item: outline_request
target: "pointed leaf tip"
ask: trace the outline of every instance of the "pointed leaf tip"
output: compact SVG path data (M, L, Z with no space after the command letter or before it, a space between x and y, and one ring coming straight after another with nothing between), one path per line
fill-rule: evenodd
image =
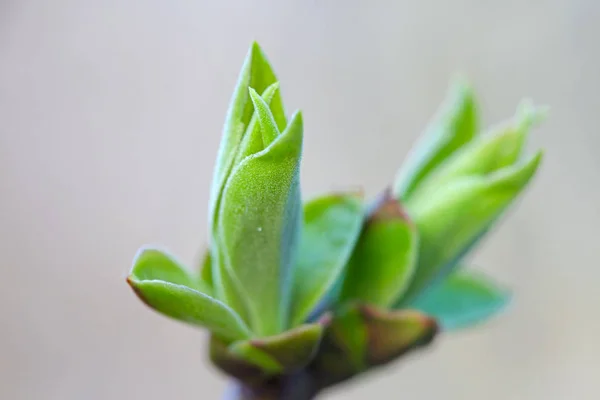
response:
M257 114L260 127L262 133L263 145L265 147L269 146L280 134L276 121L268 105L265 101L253 88L249 88L250 95L256 112ZM273 88L273 90L278 90L278 85Z
M442 104L438 109L435 116L428 125L423 135L418 141L399 170L395 179L394 190L395 196L405 201L410 199L414 190L433 172L458 150L475 138L479 127L478 110L474 93L470 86L456 80L450 87Z

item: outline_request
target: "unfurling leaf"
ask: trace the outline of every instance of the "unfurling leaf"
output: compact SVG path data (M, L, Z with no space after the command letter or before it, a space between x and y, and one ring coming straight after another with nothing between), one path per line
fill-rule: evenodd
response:
M411 215L416 223L420 234L420 244L418 268L402 303L410 301L431 283L448 275L456 264L490 226L491 222L495 222L525 188L535 173L542 159L542 152L538 153L526 162L512 165L493 172L486 176L469 176L459 179L439 189L428 201L413 205Z
M173 257L158 249L144 248L136 256L132 270L127 280L138 297L150 307L163 314L178 320L207 328L216 335L226 340L240 340L252 337L250 330L236 313L226 305L200 291L199 279L193 278Z
M262 94L267 88L277 82L277 78L265 54L257 43L253 43L247 55L239 75L233 95L231 99L223 129L222 137L214 171L213 184L211 191L210 217L214 217L221 192L232 169L235 158L254 112L254 107L251 100L248 88L252 88ZM281 131L286 127L285 113L280 93L276 91L272 100L271 109Z
M304 207L304 220L302 234L299 246L298 257L294 272L294 281L292 301L292 326L303 323L316 306L332 288L343 272L345 266L348 261L360 232L364 216L363 204L361 198L355 195L340 194L320 197L307 202Z
M413 275L418 251L418 234L415 226L404 211L399 201L393 198L390 191L386 191L375 206L365 225L349 262L340 301L359 301L379 306L389 306L395 303L406 289Z
M301 221L301 205L299 176L303 134L303 126L301 114L297 112L285 130L265 149L246 158L235 167L223 191L219 215L216 241L221 252L223 268L229 273L244 300L252 329L260 336L268 336L282 332L287 326L291 289L290 285Z
M437 115L426 130L423 136L411 152L398 173L394 189L394 195L400 199L407 201L413 192L425 178L457 150L474 138L478 128L478 120L476 103L472 89L463 82L458 80L452 87Z
M242 297L241 283L237 281L232 271L225 268L225 255L223 252L227 250L220 244L220 238L217 231L218 225L218 216L214 217L213 237L211 249L211 280L213 291L218 298L223 301L231 307L246 320L249 320L249 313L246 303ZM236 166L249 157L263 151L265 147L262 135L263 130L258 116L259 112L255 112L247 125L246 132L241 141L236 151L235 159L233 165ZM277 96L279 87L278 83L273 83L264 90L261 104L276 105ZM214 211L219 213L222 196L217 198L217 207ZM269 113L263 106L261 113Z
M411 306L428 314L435 318L444 330L451 330L466 328L484 322L505 308L510 298L508 290L500 287L481 273L458 271L449 276L444 280L428 290L414 302Z
M481 136L467 144L457 151L441 166L419 185L407 203L407 208L412 210L413 204L416 208L420 203L427 202L429 198L436 195L436 191L458 179L470 176L483 176L514 164L520 159L528 135L531 128L540 118L541 112L536 109L520 107L513 120L495 127L487 134Z

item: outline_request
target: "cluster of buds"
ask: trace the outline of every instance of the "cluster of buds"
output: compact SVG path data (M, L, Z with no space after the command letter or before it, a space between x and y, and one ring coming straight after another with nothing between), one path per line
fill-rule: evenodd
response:
M397 174L397 180L371 201L355 192L327 194L303 202L300 187L300 167L303 143L303 114L286 115L277 78L262 49L255 42L247 54L228 110L214 173L209 212L209 247L199 269L191 270L162 248L144 246L138 251L127 281L142 301L162 314L210 331L209 350L211 363L239 383L230 396L241 399L311 399L318 393L397 359L401 355L430 343L439 332L471 327L485 321L503 309L509 298L509 291L465 265L465 257L502 216L528 184L541 163L542 154L522 155L528 133L541 117L541 112L529 103L522 103L513 118L481 133L476 100L470 87L462 81L454 84L442 106Z

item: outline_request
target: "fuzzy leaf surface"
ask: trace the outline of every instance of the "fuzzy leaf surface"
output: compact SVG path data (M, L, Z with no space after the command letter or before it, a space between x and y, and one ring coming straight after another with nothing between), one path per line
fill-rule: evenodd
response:
M230 273L246 304L251 327L260 336L268 336L282 332L288 324L292 272L301 224L301 204L299 175L303 136L302 114L296 113L284 131L265 149L244 159L233 171L224 189L218 223L217 239L222 251L224 268Z
M128 282L140 299L153 309L169 317L188 323L204 327L225 340L237 340L251 338L251 332L239 316L231 308L219 301L201 292L199 280L189 274L182 265L171 256L161 250L149 248L143 248L136 256L132 270L128 278Z

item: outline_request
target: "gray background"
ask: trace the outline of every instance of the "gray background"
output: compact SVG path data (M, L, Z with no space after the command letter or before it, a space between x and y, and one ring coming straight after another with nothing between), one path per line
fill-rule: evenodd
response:
M206 238L206 212L212 168L228 99L250 41L256 38L264 46L281 79L288 110L303 108L306 122L306 143L302 176L305 195L363 185L370 196L386 185L444 96L448 83L459 72L469 77L479 92L484 120L488 126L510 116L523 96L552 107L549 119L532 137L531 148L546 148L545 166L518 206L475 255L473 262L516 290L510 311L479 329L443 337L432 349L324 397L334 399L389 398L418 399L597 399L600 394L599 370L600 346L598 239L599 171L600 52L597 41L600 30L600 3L594 0L514 1L361 1L343 0L265 1L67 1L4 0L0 2L0 365L0 399L37 399L217 399L226 381L205 362L204 333L149 312L131 293L124 279L136 249L143 243L163 244L191 265L196 260Z

